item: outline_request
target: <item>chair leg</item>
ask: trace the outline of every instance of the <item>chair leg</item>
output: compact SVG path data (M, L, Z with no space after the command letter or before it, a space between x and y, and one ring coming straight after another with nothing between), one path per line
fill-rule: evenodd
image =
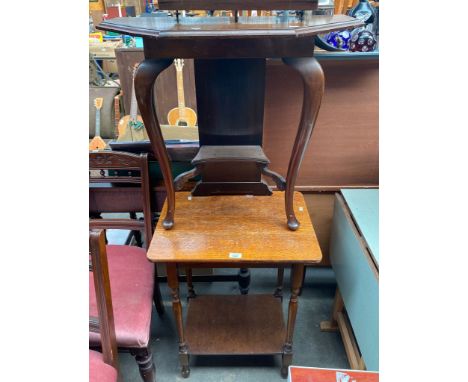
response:
M301 296L302 294L302 292L305 280L306 273L307 267L304 267L303 277L302 279L301 286L299 292L299 294L297 295Z
M136 349L131 352L135 357L136 361L138 365L140 374L144 382L156 382L156 375L155 366L153 360L152 354L149 348Z
M153 300L157 311L159 316L163 315L165 311L164 306L162 301L162 297L158 280L157 269L156 263L154 266L155 268L155 277L153 293Z
M135 239L135 241L138 247L142 248L143 246L142 236L140 231L136 230L134 231L132 231L132 233ZM130 218L136 220L137 220L137 216L135 212L130 212Z

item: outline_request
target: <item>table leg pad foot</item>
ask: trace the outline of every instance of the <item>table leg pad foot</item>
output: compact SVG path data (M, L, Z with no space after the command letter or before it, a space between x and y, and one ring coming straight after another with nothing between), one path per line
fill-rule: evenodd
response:
M168 230L173 228L174 224L174 221L172 220L166 219L163 221L163 225L164 229Z
M288 221L288 226L290 230L294 231L298 229L300 225L300 224L296 218L290 218Z
M190 368L188 367L182 367L181 374L183 378L188 378L190 374Z

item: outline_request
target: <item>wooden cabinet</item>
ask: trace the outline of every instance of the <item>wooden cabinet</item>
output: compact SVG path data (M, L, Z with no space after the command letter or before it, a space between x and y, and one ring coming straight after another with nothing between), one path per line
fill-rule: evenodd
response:
M341 194L336 194L330 244L330 260L336 276L338 289L331 321L322 322L320 327L324 330L340 330L351 367L357 369L379 370L379 263L378 240L378 189L354 189L352 190L341 190Z

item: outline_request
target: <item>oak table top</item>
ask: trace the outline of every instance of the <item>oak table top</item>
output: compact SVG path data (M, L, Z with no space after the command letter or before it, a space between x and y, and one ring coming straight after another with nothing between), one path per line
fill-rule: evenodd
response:
M297 231L290 231L284 219L284 192L275 191L272 196L256 196L244 195L192 197L189 192L176 192L176 202L175 225L173 230L165 230L160 219L147 254L148 259L153 262L174 263L195 263L199 262L234 263L301 263L305 264L321 262L322 255L303 195L298 192L294 192L294 206L296 215L300 217L301 225ZM165 216L167 206L166 202L160 215Z

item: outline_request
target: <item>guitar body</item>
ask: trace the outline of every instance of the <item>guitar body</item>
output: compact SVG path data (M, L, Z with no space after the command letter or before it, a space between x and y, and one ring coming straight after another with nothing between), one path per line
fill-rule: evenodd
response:
M173 126L184 127L195 127L197 120L197 116L194 110L185 106L185 101L183 79L183 73L184 59L174 59L174 65L176 70L177 90L178 107L170 110L167 116L168 121L169 125Z
M90 151L97 150L101 150L105 149L106 145L105 141L99 136L95 136L91 141L89 144L89 149Z
M194 127L197 122L197 115L193 109L186 107L182 110L178 107L170 110L167 117L169 125L176 126L187 126Z
M134 120L129 114L120 119L118 126L118 141L138 141L149 140L146 130L143 124L143 121L140 115L137 115Z

